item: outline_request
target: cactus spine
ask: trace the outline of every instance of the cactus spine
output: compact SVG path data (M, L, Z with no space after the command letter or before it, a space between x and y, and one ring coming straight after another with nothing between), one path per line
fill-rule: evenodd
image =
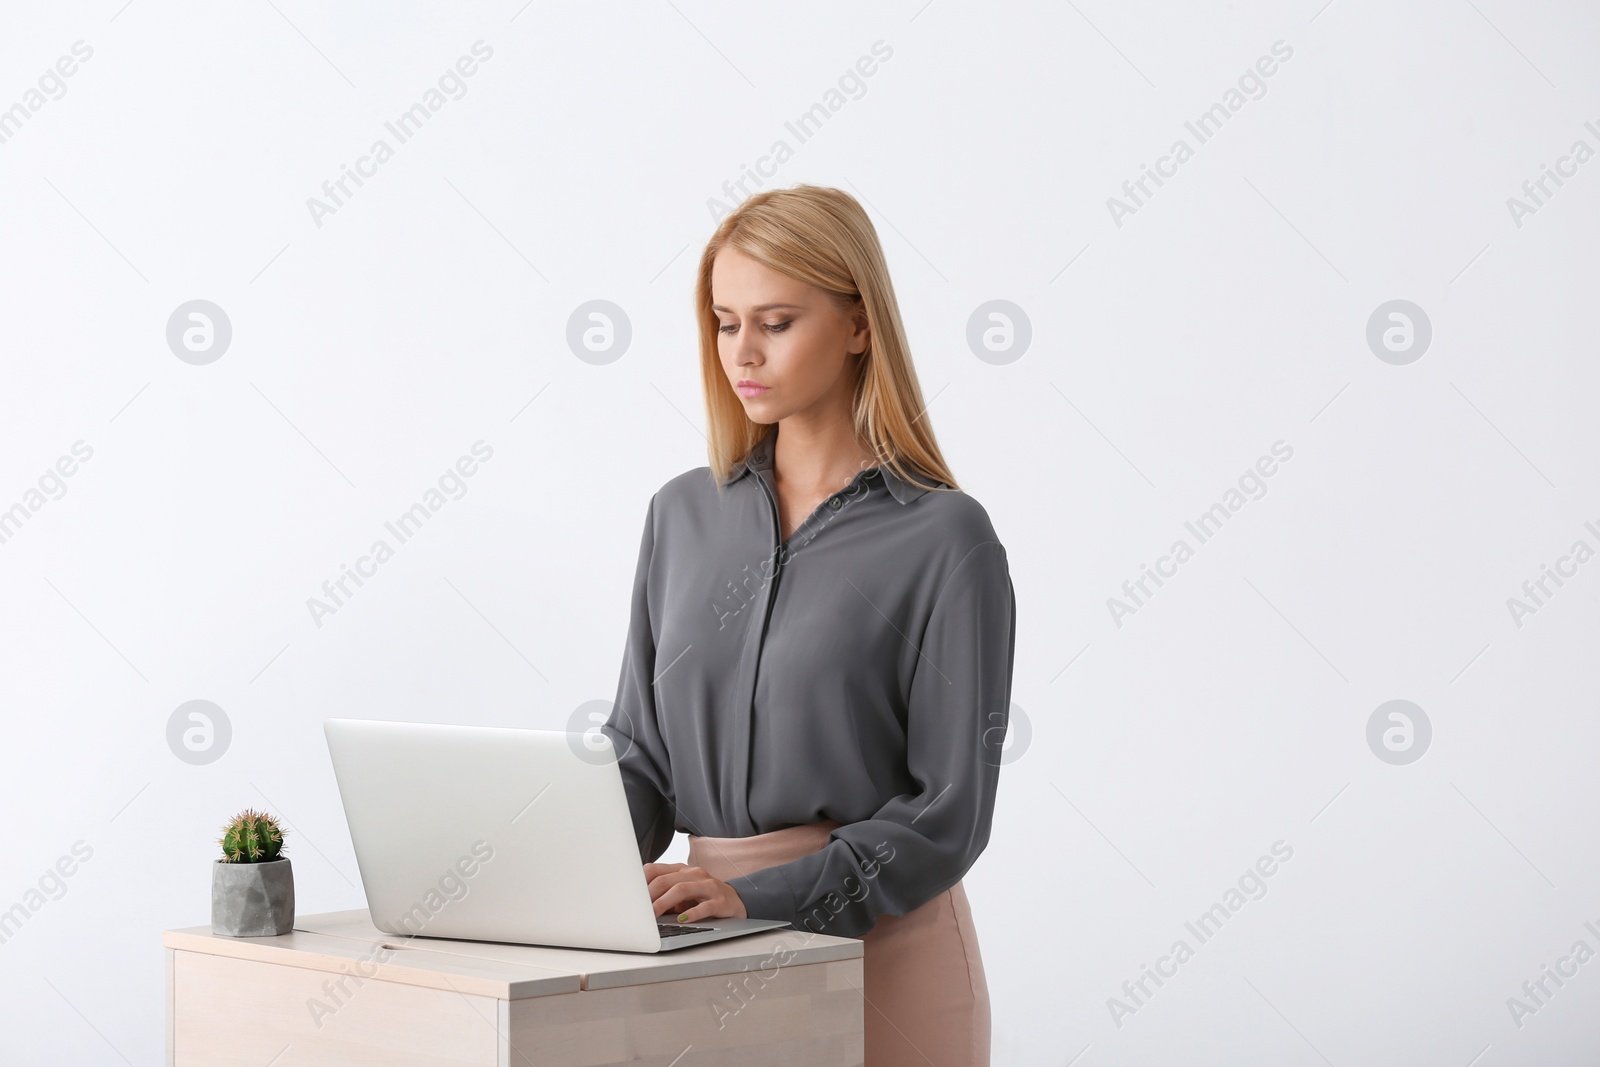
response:
M218 839L224 854L223 862L238 863L260 863L278 859L283 849L283 839L286 831L281 828L275 816L246 808L225 825L222 837Z

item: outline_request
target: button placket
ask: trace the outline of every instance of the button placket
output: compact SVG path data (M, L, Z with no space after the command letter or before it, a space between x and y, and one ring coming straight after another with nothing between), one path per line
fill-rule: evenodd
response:
M739 703L731 725L731 764L724 807L730 818L741 817L744 822L743 831L732 836L750 836L759 832L749 808L754 706L761 654L765 644L773 604L784 566L783 549L780 545L770 558L772 572L753 603L755 613L749 622L740 658L736 691ZM755 472L769 510L774 541L781 535L775 486L770 483L767 471L763 468Z

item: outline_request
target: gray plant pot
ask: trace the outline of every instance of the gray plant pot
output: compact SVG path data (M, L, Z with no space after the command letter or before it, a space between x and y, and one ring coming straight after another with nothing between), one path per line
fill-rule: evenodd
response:
M211 930L216 934L240 937L277 936L291 931L295 915L295 900L292 867L288 857L256 863L234 863L218 860L213 865Z

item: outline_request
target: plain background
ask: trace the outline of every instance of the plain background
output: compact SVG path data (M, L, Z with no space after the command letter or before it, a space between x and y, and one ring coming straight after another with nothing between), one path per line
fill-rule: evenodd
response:
M255 805L287 820L302 914L365 905L320 723L344 715L561 729L614 695L644 508L663 481L707 461L691 295L694 267L727 190L784 140L790 157L744 187L833 184L862 199L884 244L933 426L960 483L986 507L1008 552L1019 603L1011 732L990 847L966 878L993 995L995 1064L1559 1064L1600 1045L1600 962L1589 960L1519 1026L1507 1002L1600 928L1596 790L1600 561L1588 560L1519 624L1507 602L1581 541L1600 549L1593 320L1600 163L1561 164L1579 139L1600 150L1596 9L1576 2L1032 3L745 4L667 0L612 5L114 1L4 6L0 19L0 109L21 103L78 40L94 51L0 143L0 508L28 511L0 548L3 847L0 904L30 912L0 950L0 1060L153 1065L163 1057L163 928L207 923L213 839L233 811ZM167 320L190 300L213 301L232 324L230 347L205 366L176 358ZM1398 698L1422 708L1433 734L1420 760L1390 764L1367 743L1373 711ZM1391 364L1367 344L1368 319L1393 299L1420 307L1433 334L1420 359ZM169 719L191 699L223 708L232 737L211 763L186 763L168 743ZM632 330L627 349L582 359L567 338L573 314L595 299L613 302ZM385 531L481 440L494 452L404 545ZM481 40L494 51L403 145L386 130ZM1281 440L1293 452L1205 543L1186 530ZM1185 928L1224 897L1278 841L1293 851L1205 944ZM306 603L382 537L396 552L320 626ZM1204 144L1184 126L1227 96L1278 41L1293 50ZM394 153L319 226L307 204L382 137ZM1194 152L1119 225L1107 204L1182 138ZM1195 551L1121 624L1107 604L1183 538ZM1123 989L1183 939L1194 954L1138 1004ZM1518 224L1507 201L1558 164L1571 175ZM1013 330L998 354L969 343L973 320ZM45 875L80 840L93 855L57 884ZM58 484L45 476L81 440L93 454ZM786 125L820 103L827 121L803 142ZM892 52L868 77L849 77L877 41Z

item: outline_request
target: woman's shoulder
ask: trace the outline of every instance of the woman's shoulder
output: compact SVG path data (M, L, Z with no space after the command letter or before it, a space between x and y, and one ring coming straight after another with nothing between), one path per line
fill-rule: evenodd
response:
M710 467L703 465L683 472L665 480L653 496L653 506L659 523L663 517L679 517L712 513L720 506L734 486L718 487Z
M710 468L703 465L682 472L667 479L658 489L657 496L665 498L675 497L687 491L712 484Z
M936 529L943 539L967 549L989 542L999 544L1000 540L988 510L975 497L962 489L951 488L939 481L940 488L929 490L911 503L922 514L923 520Z

